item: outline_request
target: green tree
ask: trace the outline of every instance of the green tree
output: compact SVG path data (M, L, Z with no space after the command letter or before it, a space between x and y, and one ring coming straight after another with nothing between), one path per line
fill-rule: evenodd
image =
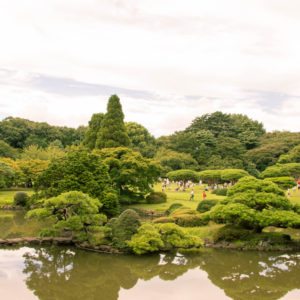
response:
M287 176L291 176L295 178L299 178L300 176L300 163L288 163L286 164L278 164L269 167L261 173L261 177L263 178L278 177Z
M121 105L120 100L117 95L112 95L109 99L107 107L107 112L105 115L101 124L101 127L97 138L96 147L101 149L104 148L108 148L124 146L129 146L130 142L126 129L124 122L124 116Z
M85 136L83 142L83 144L89 148L89 149L93 150L96 146L97 137L101 127L102 122L104 118L104 114L102 113L95 113L97 114L93 114L91 119L89 122L88 128L86 131Z
M99 199L103 204L102 210L108 215L112 215L118 212L119 204L117 200L116 192L113 188L113 184L108 173L108 169L99 156L88 152L87 150L76 147L70 150L64 157L51 161L48 168L39 176L35 185L35 189L39 192L41 197L51 197L56 196L62 193L74 190L82 192Z
M9 144L2 140L0 140L0 157L3 157L16 158L17 154L17 150L10 146Z
M184 183L188 181L197 182L199 181L199 175L196 171L185 169L181 169L183 170L172 171L166 174L168 175L166 175L170 180L179 181L183 181Z
M168 149L164 148L160 148L157 152L155 156L155 160L159 161L160 165L164 168L164 173L166 173L170 171L184 169L193 169L193 170L197 169L198 165L197 161L190 155L191 154L178 152Z
M129 122L125 123L127 133L129 137L131 145L134 150L138 151L144 156L150 158L154 157L156 150L156 141L154 137L149 132L145 127L135 122Z
M107 165L110 176L113 182L114 187L118 191L122 202L126 197L126 201L133 201L142 198L152 190L152 185L157 181L161 171L160 166L153 160L143 157L140 153L125 147L119 147L117 148L108 148L100 150L96 150L94 153L98 155L103 159L103 163Z
M265 227L269 226L290 227L300 227L300 215L293 211L294 207L290 201L286 197L284 192L274 183L270 181L260 180L253 177L244 177L234 186L228 190L227 198L220 203L213 207L211 211L209 212L211 219L218 223L222 223L234 225L250 229L254 229L259 232Z
M101 225L102 227L107 220L105 215L98 213L102 205L98 199L92 198L86 194L78 191L69 191L58 196L43 200L40 207L32 210L27 213L27 218L37 217L43 219L48 218L54 222L54 225L43 232L46 235L62 235L66 230L72 233L73 238L80 241L88 241L93 238L93 234Z

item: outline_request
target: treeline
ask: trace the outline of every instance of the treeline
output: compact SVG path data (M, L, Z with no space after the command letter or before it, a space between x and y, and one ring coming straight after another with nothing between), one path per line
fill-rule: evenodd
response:
M154 159L162 166L162 176L171 171L183 169L190 169L199 171L206 170L231 169L245 169L249 174L257 176L267 168L277 164L300 163L300 133L296 133L285 131L266 132L262 123L255 121L244 115L238 114L227 114L220 112L203 115L194 119L186 129L167 136L163 136L157 139L142 125L134 122L123 123L124 116L117 96L112 96L107 113L95 113L91 118L87 127L80 126L76 129L66 127L52 126L46 123L35 122L24 119L8 117L0 122L0 157L16 159L32 158L39 159L52 155L48 154L59 149L65 151L68 146L82 145L89 150L108 148L121 145L141 153L143 157Z

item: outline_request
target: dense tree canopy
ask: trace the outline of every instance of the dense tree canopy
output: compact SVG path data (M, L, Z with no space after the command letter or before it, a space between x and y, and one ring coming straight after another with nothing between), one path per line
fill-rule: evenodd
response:
M181 169L183 170L172 171L166 174L168 175L166 175L170 180L177 181L181 181L186 182L190 180L190 181L194 182L198 182L199 180L199 176L198 172L191 170L185 169Z
M118 212L119 205L116 193L113 188L113 184L108 172L108 169L99 156L88 152L87 150L80 148L73 148L64 156L51 162L49 166L38 178L35 185L35 189L40 192L41 196L50 197L57 196L62 193L70 191L80 191L100 200L103 205L103 210L107 213L112 215Z
M59 140L64 147L70 145L74 144L79 143L83 136L85 128L81 127L77 129L65 127L52 126L44 122L35 122L20 118L8 117L0 122L0 139L1 139L11 146L15 148L23 148L33 144L42 147L46 147L52 142Z
M253 177L244 177L234 186L228 190L227 198L210 210L210 215L213 220L220 223L231 224L247 228L255 229L259 231L263 228L268 226L289 227L300 227L300 215L296 212L293 211L294 207L291 202L287 199L284 192L274 183L270 181L259 180Z
M83 142L83 144L92 150L93 149L96 147L97 138L101 127L102 122L104 118L104 114L102 113L95 113L97 114L93 114L91 119L89 122L88 128L87 128Z
M128 122L126 123L125 124L127 133L129 137L131 143L131 147L135 150L140 152L143 156L150 158L151 158L155 155L156 149L156 141L155 139L144 126L135 122Z
M95 154L99 155L108 167L108 171L113 182L114 186L119 193L122 199L127 195L132 197L132 201L136 197L140 196L142 197L152 190L152 186L157 180L161 172L159 165L152 160L144 157L138 152L126 147L120 147L116 148L108 148L95 151Z

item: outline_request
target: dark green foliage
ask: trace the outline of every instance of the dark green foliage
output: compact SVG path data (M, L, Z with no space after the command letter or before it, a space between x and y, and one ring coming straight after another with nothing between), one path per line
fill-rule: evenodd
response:
M169 172L175 170L186 169L190 169L194 170L198 168L198 164L197 162L190 154L178 152L169 149L161 148L160 148L156 154L155 159L160 163L163 168L163 175L165 175Z
M259 232L266 226L291 227L299 228L300 224L300 216L297 212L297 208L285 197L285 193L277 185L270 181L260 180L253 177L244 177L234 186L228 190L228 197L219 204L212 208L209 213L211 219L218 223L229 224L249 229L254 229Z
M149 204L154 204L163 203L167 202L167 197L166 193L160 192L151 192L150 194L146 196L146 202Z
M249 161L244 156L247 150L258 146L260 138L265 132L262 124L256 121L251 120L247 116L236 114L225 114L221 112L217 112L204 115L193 120L192 124L183 131L174 133L171 136L159 138L158 142L160 146L181 152L189 153L198 163L201 169L230 169L228 168L242 169L246 168L247 170L253 168L252 174L254 174L255 166Z
M16 149L15 149L9 145L9 144L2 140L0 140L0 157L3 157L16 158L17 154L17 153Z
M89 121L89 125L87 130L86 131L85 136L83 142L83 144L92 150L93 149L96 147L96 144L98 133L100 130L102 122L104 118L104 114L102 113L95 113L97 114L93 114L91 120Z
M39 203L40 207L32 210L27 213L28 218L36 217L42 219L48 218L54 222L53 225L41 234L47 235L61 235L66 231L71 233L74 239L78 240L80 242L92 240L92 244L96 244L97 242L101 243L104 236L104 231L100 234L99 230L101 230L99 227L103 226L107 219L105 215L98 213L102 205L99 200L90 197L82 192L75 191L71 191L49 199L45 199Z
M202 200L204 201L200 201L197 207L197 211L199 211L201 213L207 212L207 211L211 210L211 208L215 206L219 201L220 200Z
M138 151L145 157L151 158L154 157L156 150L156 141L155 139L144 126L135 122L127 122L129 123L125 123L125 126L131 143L131 147L135 150Z
M116 148L109 148L95 151L95 153L100 156L108 167L109 174L113 182L115 189L118 191L121 198L130 196L133 199L142 199L144 195L152 191L152 186L157 180L160 174L160 166L152 160L144 157L138 152L126 147L120 147Z
M212 184L221 182L221 170L207 170L199 172L199 175L200 179L209 184Z
M189 180L193 182L198 182L199 180L199 176L197 172L192 170L184 169L182 170L173 171L169 172L166 176L171 180L178 181L183 181L185 182Z
M286 176L288 177L281 177L265 178L264 180L273 182L273 183L277 184L280 188L285 190L293 187L296 186L296 182L295 182L294 178L290 177Z
M254 232L243 228L230 225L226 225L218 230L214 235L213 238L214 242L218 242L223 241L231 242L239 240L244 240L250 237L248 236Z
M102 120L101 125L97 138L96 147L101 149L104 148L108 148L125 146L126 147L130 145L130 141L128 136L124 122L124 116L121 105L120 100L117 95L112 95L109 99L107 107L107 112Z
M296 178L299 178L300 176L300 163L289 163L285 164L279 164L272 166L268 167L266 170L261 173L261 178L265 178L278 177L288 176Z
M111 226L112 230L112 235L113 243L117 248L124 249L128 248L127 243L131 238L137 231L141 224L139 215L133 210L129 209L127 209L113 222Z
M227 194L227 188L220 188L213 190L212 193L213 194L221 196L226 196Z
M197 214L193 215L189 214L182 214L174 217L175 221L176 224L182 227L195 227L204 226L208 224L210 220L210 218L208 214Z
M284 164L287 163L292 163L292 162L296 163L300 163L300 145L298 145L295 147L286 154L281 155L278 161L278 163Z
M239 169L225 169L219 170L215 169L217 170L206 170L199 172L199 177L200 175L201 180L209 184L213 184L223 182L235 182L241 178L247 176L249 176L249 173L247 171Z
M14 196L14 205L19 206L26 207L28 203L29 199L29 197L27 193L25 192L16 192Z
M183 206L181 203L172 203L166 211L167 216L168 215L172 213L173 211Z
M12 186L14 181L15 176L15 172L13 168L11 166L4 162L0 161L0 188L7 188Z
M65 156L51 162L47 170L44 171L37 180L35 187L41 194L41 196L46 197L56 196L64 192L72 190L82 191L82 192L99 199L104 204L103 208L105 212L111 215L118 212L119 204L116 197L116 193L112 186L112 182L108 173L108 168L102 161L100 157L81 148L74 148L68 152Z
M258 147L248 151L245 158L255 164L257 169L260 171L264 170L269 166L276 164L281 156L282 155L288 153L290 149L300 144L300 133L295 133L284 131L280 132L279 130L274 132L268 133L264 135L260 138L259 145ZM284 159L282 162L285 163Z
M4 140L6 143L15 148L23 148L32 144L34 144L44 148L48 146L52 142L56 140L60 140L64 147L70 145L74 144L78 144L83 137L84 129L83 127L76 129L64 127L52 126L44 122L43 123L30 121L25 119L19 118L8 117L0 122L0 139Z

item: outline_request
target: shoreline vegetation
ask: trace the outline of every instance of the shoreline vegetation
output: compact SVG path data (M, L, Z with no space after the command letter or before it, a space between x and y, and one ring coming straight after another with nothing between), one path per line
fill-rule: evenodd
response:
M216 112L195 118L185 130L156 139L142 125L132 122L125 123L121 103L117 95L112 95L109 99L106 113L97 113L93 115L87 128L69 129L17 118L7 118L0 122L0 220L1 224L0 245L29 244L72 244L82 249L118 253L130 253L138 255L169 251L197 251L203 247L261 251L288 250L300 250L300 133L281 132L267 133L262 124L244 115Z

